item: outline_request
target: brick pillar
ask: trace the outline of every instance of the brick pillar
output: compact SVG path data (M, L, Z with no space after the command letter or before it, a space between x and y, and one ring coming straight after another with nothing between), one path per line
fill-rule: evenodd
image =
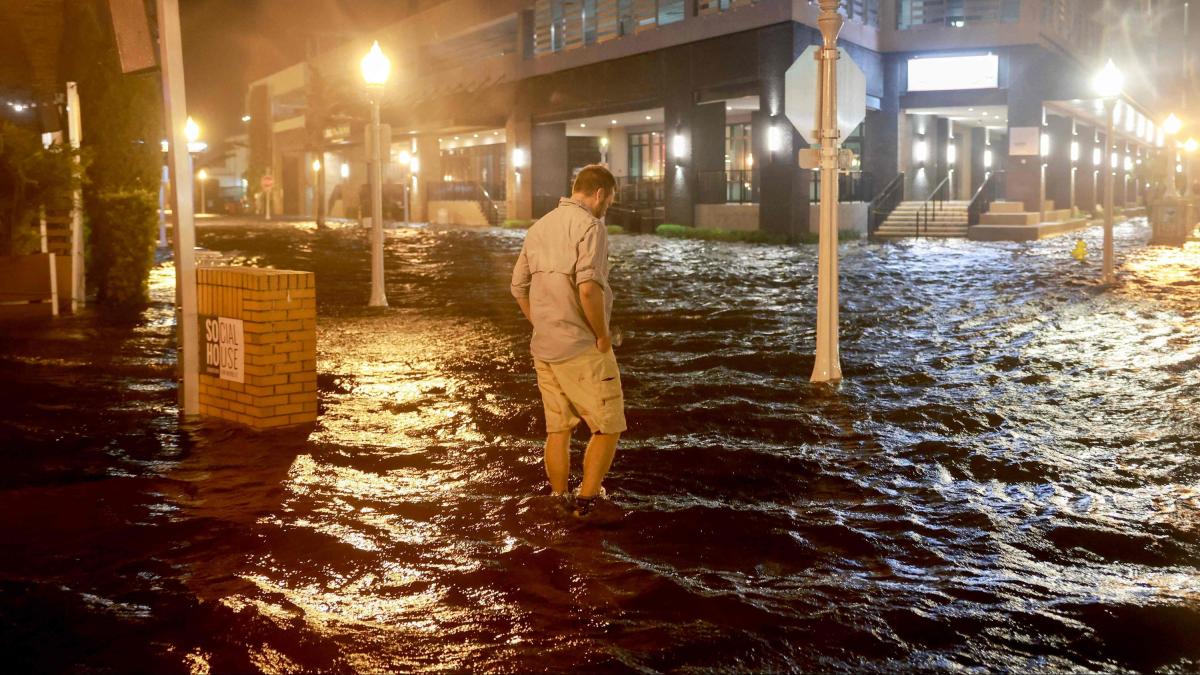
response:
M315 353L315 280L311 272L248 268L198 268L197 275L201 349L200 401L201 415L218 418L260 429L312 423L317 420L317 399Z

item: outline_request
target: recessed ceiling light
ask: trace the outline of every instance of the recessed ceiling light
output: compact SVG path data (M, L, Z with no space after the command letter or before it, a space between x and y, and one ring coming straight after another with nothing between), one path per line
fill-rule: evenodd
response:
M478 134L474 134L473 136L474 138L478 138L479 136Z
M611 124L617 124L618 122L617 120L613 119L612 121L611 119Z
M580 123L580 127L582 128L586 128L586 123Z
M974 108L972 107L968 107L968 111L973 112L974 110Z
M651 120L652 118L652 116L650 115L646 115L645 118L647 120Z
M727 106L727 111L731 111L733 110L732 106Z
M983 111L982 114L982 116L988 116L989 113L987 111Z

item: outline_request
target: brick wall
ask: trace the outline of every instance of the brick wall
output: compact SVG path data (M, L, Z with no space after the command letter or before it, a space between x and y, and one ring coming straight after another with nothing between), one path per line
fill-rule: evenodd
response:
M231 381L200 371L200 415L219 418L260 429L279 427L316 422L317 398L315 357L315 279L311 272L251 268L203 267L197 270L199 315L243 320L244 335L244 382Z

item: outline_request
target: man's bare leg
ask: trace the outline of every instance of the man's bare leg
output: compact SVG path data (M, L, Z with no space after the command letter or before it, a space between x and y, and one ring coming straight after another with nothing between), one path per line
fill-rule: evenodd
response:
M620 437L619 433L606 434L594 433L587 447L584 458L584 466L583 479L578 493L578 497L587 498L594 497L599 493L602 482L612 463L617 443Z
M569 449L571 430L548 433L544 452L546 473L554 495L565 495L568 489L569 467Z

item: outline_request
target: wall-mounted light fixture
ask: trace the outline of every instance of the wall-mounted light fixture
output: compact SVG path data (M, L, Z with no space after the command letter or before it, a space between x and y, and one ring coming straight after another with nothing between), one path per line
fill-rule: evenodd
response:
M1098 148L1093 148L1092 159L1092 165L1098 167L1102 161L1102 153L1101 149L1097 147Z
M350 172L350 167L348 163L342 163L340 169L340 174L341 178L345 179L349 178Z
M956 145L952 143L947 145L946 152L946 160L949 165L954 165L957 160L957 152Z
M1080 155L1080 147L1078 141L1072 141L1070 148L1070 157L1072 162L1078 162Z
M1040 136L1040 156L1047 157L1050 152L1050 137L1048 133L1042 133Z
M1127 155L1124 161L1124 170L1127 172L1132 171L1133 167L1133 162L1131 157Z
M773 125L768 128L767 139L767 147L770 152L780 152L783 148L783 139L781 130L778 125Z
M926 140L919 140L914 144L913 151L913 159L917 164L922 165L928 160L928 146Z
M983 164L984 168L991 168L993 163L993 154L991 149L985 149L983 155Z
M415 175L419 172L420 168L420 164L419 157L414 156L410 163L410 169L411 173Z
M400 165L407 165L411 162L412 156L410 152L406 150L401 150L398 157Z
M1118 157L1118 153L1114 152L1110 154L1111 156L1110 164L1112 169L1117 169L1119 160Z
M520 148L515 148L512 152L512 163L514 168L519 170L525 167L526 161L526 154L524 149Z
M686 159L686 139L681 133L675 133L672 138L671 150L673 158L676 163L683 163Z

